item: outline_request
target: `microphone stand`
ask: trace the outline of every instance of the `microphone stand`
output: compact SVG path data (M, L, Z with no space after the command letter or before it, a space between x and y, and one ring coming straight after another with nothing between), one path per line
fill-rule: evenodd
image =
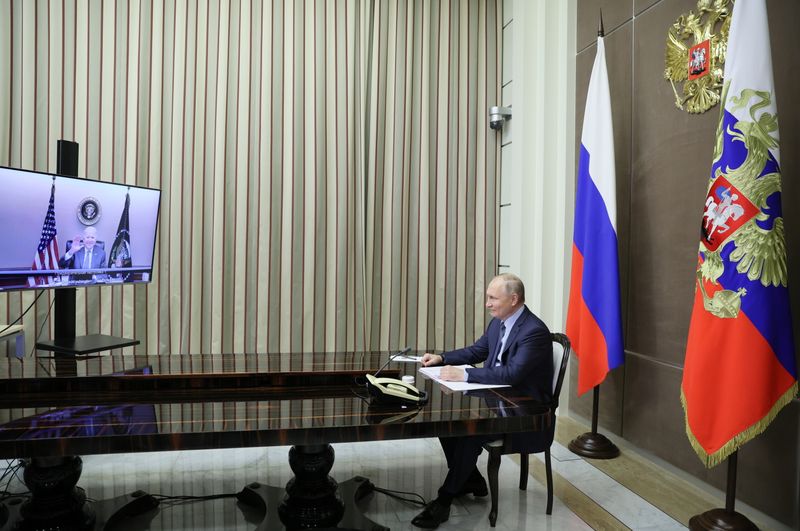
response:
M406 348L391 355L389 357L385 363L373 374L373 377L377 378L379 373L388 366L388 365L393 359L397 357L405 354L411 351L411 347L406 347Z

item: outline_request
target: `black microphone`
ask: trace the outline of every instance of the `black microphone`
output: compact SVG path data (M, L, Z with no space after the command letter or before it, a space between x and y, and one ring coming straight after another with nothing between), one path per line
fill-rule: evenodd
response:
M411 347L406 347L406 348L394 354L390 355L388 359L372 376L377 377L382 370L387 367L390 362L396 357L403 355L407 353L411 350Z

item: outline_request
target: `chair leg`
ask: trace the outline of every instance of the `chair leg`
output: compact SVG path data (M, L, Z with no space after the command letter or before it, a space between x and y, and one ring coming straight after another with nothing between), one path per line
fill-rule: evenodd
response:
M495 527L496 525L498 508L498 476L502 450L500 449L493 448L489 450L488 465L488 479L491 496L491 509L489 515L490 526Z
M552 515L553 497L553 483L550 448L548 447L545 451L546 482L547 484L547 498L546 515Z
M520 453L520 471L519 490L526 490L528 481L529 469L529 457L527 453Z

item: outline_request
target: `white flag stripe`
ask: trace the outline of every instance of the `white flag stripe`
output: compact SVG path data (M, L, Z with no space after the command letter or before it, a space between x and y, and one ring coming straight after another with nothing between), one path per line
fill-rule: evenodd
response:
M605 56L604 39L600 36L597 40L597 51L588 88L581 142L590 155L589 172L604 201L610 220L615 232L617 231L615 169L615 161L613 145L613 128L608 78Z
M777 106L775 97L767 15L765 2L741 1L736 4L736 16L732 19L728 42L724 79L730 81L727 100L724 104L726 110L738 118L750 121L750 106L746 105L734 110L730 97L739 95L745 88L772 93L770 104L754 113L757 119L765 112L777 115ZM771 152L780 164L778 148L773 148ZM778 130L770 135L778 141Z

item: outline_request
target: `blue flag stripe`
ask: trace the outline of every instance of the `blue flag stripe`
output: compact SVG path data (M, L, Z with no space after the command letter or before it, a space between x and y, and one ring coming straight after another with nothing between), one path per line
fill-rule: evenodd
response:
M585 147L581 145L577 186L574 237L574 243L584 258L582 293L586 306L594 317L603 333L607 345L609 370L618 366L624 361L622 329L619 317L620 299L617 236L610 221L606 207L601 195L589 173L589 164L590 156Z

